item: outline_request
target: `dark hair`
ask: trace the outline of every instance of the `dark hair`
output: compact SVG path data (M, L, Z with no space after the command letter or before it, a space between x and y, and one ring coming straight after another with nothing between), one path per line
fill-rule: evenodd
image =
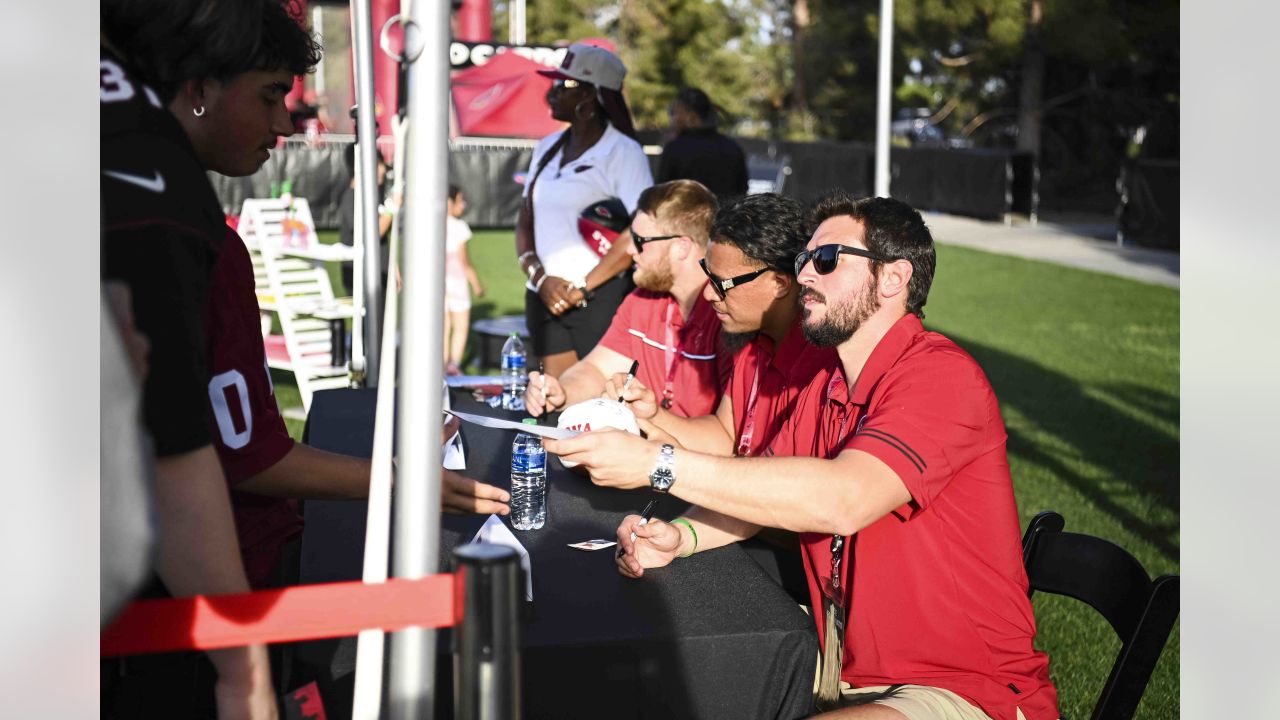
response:
M772 270L790 276L795 276L794 261L796 255L804 249L808 236L803 210L795 200L773 193L762 193L742 197L729 202L717 212L711 231L711 241L728 244L740 249L747 257L762 263Z
M821 198L811 210L810 225L815 231L822 222L830 218L843 215L859 221L864 225L866 249L891 259L907 259L914 270L908 286L907 312L924 318L923 312L936 268L936 255L932 236L920 213L904 202L890 198L872 197L855 200L842 190L836 190ZM872 261L873 272L878 273L880 262Z
M612 125L626 136L636 140L636 133L630 111L621 92L597 86L597 102Z
M130 70L155 89L167 105L184 81L209 79L224 81L248 71L284 68L296 75L309 73L320 60L322 49L304 25L300 8L290 0L101 0L101 28L113 50L120 54Z
M462 193L462 189L458 185L450 183L448 186L448 199L454 202L461 193Z
M698 88L689 87L679 90L674 101L696 114L704 124L714 124L715 118L715 107L705 92Z
M641 193L637 202L637 212L642 211L650 215L668 232L676 232L686 235L705 248L709 238L712 222L718 208L718 202L714 194L698 181L684 179L670 181L649 187Z

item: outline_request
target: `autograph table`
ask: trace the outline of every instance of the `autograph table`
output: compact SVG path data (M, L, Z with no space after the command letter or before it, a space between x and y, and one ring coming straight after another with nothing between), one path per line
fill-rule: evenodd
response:
M568 547L569 543L613 536L621 519L658 497L657 517L669 519L688 507L674 497L645 490L624 491L595 487L586 477L564 469L555 456L548 456L548 523L541 530L513 532L530 554L533 601L525 603L521 614L521 695L525 718L794 718L809 715L818 644L812 621L766 572L739 547L732 546L681 559L636 581L619 575L613 562L614 547L588 552ZM301 565L301 583L359 579L361 572L366 509L364 502L307 502ZM314 396L306 440L321 449L368 457L371 451L374 390L321 391ZM319 673L330 718L349 714L348 687L354 678L355 639L305 643L296 650L301 663ZM462 424L468 476L509 490L510 447L514 433ZM486 516L443 516L440 571L452 571L451 549L472 540ZM438 633L440 717L451 717L450 632ZM464 392L452 393L453 407L462 411L516 418L475 402Z

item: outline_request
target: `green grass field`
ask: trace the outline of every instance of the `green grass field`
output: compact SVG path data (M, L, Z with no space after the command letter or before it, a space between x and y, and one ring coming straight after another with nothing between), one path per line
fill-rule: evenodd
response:
M1009 456L1023 525L1038 512L1051 508L1065 515L1068 530L1106 537L1133 553L1153 575L1179 573L1179 291L1062 267L943 245L938 250L938 272L926 311L926 326L949 336L981 362L997 392L1009 434ZM1048 652L1064 718L1087 718L1120 644L1103 618L1074 600L1041 595L1035 599L1039 647ZM488 292L473 308L473 319L522 313L522 278L515 263L512 231L478 231L470 244L471 257ZM1179 715L1179 626L1175 628L1136 716L1155 720ZM300 405L291 376L273 373L281 406ZM290 432L300 438L301 423L290 421Z

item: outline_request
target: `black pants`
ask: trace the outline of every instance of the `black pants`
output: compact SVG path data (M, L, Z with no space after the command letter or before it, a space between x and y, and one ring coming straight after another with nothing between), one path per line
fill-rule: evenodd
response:
M580 360L597 345L607 330L622 301L635 288L629 269L596 288L587 308L574 308L557 317L552 315L536 292L526 289L526 326L530 334L532 346L532 355L542 357L573 350Z

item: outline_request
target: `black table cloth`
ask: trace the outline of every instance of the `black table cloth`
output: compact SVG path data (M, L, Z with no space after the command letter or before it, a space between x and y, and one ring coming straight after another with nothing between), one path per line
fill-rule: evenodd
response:
M612 537L625 514L638 513L652 498L661 498L655 516L669 520L688 507L676 498L647 491L622 491L596 487L584 476L565 470L554 456L548 456L548 521L542 530L512 531L531 555L534 600L522 607L521 695L525 718L794 718L809 715L817 647L813 622L742 547L732 546L681 559L638 580L621 577L613 562L614 547L591 552L570 548L567 543ZM300 581L308 583L358 579L361 575L366 503L312 501L307 503ZM371 453L374 394L372 390L341 390L316 393L307 432L309 444L327 450L366 457ZM349 714L349 685L353 678L355 638L300 645L294 679L306 680L309 673L322 683L330 717ZM515 434L463 424L468 477L509 489L510 446ZM452 571L451 549L472 539L487 516L443 516L440 572ZM442 707L438 717L449 717L451 675L447 657L442 654L437 686ZM517 414L490 409L455 391L451 400L459 410L515 418ZM442 631L438 641L441 654L450 650L449 631Z

